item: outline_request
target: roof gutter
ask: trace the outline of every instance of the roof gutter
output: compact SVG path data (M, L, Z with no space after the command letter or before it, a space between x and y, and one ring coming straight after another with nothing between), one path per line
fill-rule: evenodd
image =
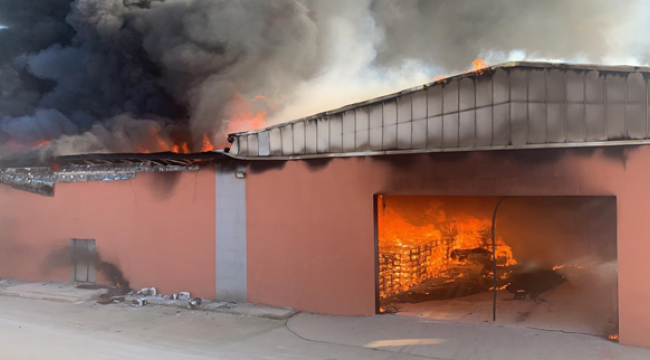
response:
M259 161L273 160L278 161L303 160L331 158L341 158L364 157L394 155L405 155L435 153L477 152L492 151L517 150L561 149L591 148L604 147L614 147L633 146L650 145L650 139L642 140L602 141L595 142L573 143L552 143L538 144L516 145L504 145L500 146L494 145L487 147L440 148L434 149L406 150L371 151L361 152L327 153L281 156L260 156L256 157L240 156L234 155L228 152L220 151L224 155L236 160Z

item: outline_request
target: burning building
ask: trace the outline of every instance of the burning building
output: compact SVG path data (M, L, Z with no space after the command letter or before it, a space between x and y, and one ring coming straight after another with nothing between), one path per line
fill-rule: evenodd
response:
M71 264L44 273L41 266L53 249L80 244L102 254L102 259L117 265L133 287L154 286L162 292L190 291L200 297L292 307L298 310L340 315L369 315L393 311L438 319L492 321L495 310L497 323L619 336L622 343L650 347L646 334L650 329L649 292L643 286L650 246L644 239L650 228L642 210L650 199L649 94L650 68L564 65L541 63L513 63L440 79L431 84L256 131L230 134L230 151L195 154L127 154L91 155L2 162L0 181L7 186L0 188L2 230L0 276L31 280L107 281L90 275L92 264Z

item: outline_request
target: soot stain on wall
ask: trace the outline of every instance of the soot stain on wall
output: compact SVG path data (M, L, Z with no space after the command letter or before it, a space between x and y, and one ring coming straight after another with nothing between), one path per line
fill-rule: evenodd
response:
M74 256L76 260L82 260L86 263L94 263L97 271L101 274L114 286L127 292L131 290L130 284L123 271L114 263L103 259L99 252L89 252L83 249L76 249ZM41 264L40 269L42 274L46 274L56 269L67 268L71 266L73 261L70 247L58 247L49 252Z

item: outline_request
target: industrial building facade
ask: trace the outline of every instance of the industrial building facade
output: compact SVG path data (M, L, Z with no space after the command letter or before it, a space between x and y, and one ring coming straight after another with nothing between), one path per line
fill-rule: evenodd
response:
M504 214L521 198L594 199L593 205L568 214L599 210L599 221L584 220L586 230L570 230L571 236L557 232L516 248L516 239L509 243L518 262L543 263L545 258L535 256L552 243L564 257L576 253L592 262L597 258L615 267L614 294L606 312L612 309L621 343L649 347L650 289L643 284L650 269L649 223L644 212L650 200L650 163L648 93L649 69L626 67L584 67L520 62L450 78L429 85L256 132L232 134L230 152L199 156L183 155L111 156L111 160L91 155L58 159L58 170L39 170L32 166L5 164L1 174L0 206L0 277L34 281L50 280L106 282L87 264L61 264L51 255L84 239L102 258L119 266L134 288L154 286L162 293L189 291L204 298L291 307L301 311L338 315L370 316L380 312L380 216L391 196L428 197L446 205L447 218L452 218L453 204L468 203L467 212L480 213L478 204L508 197L503 203ZM442 209L437 207L426 217L419 216L424 211L403 209L402 216L439 220ZM424 228L428 225L411 219L404 224ZM43 188L54 188L52 196L42 196ZM424 237L442 238L433 230ZM497 217L497 224L507 223L507 217Z

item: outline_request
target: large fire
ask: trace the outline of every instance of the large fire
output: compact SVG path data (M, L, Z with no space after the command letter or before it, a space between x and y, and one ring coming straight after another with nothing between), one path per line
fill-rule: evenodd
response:
M255 130L261 129L265 124L268 111L276 108L276 104L266 97L259 95L251 99L246 98L236 93L231 104L230 116L228 122L227 133ZM145 143L139 145L134 151L144 153L161 152L190 153L192 149L197 149L186 141L177 139L172 139L165 134L161 134L161 130L156 128L152 127L150 131L150 139ZM225 138L223 143L215 143L211 134L205 133L202 138L200 152L207 152L214 151L217 147L226 146Z
M172 152L177 153L191 153L191 144L187 141L180 139L173 139L170 137L159 128L152 126L149 130L149 136L146 142L140 143L134 150L135 152L140 153ZM205 138L210 139L206 133Z
M230 117L227 129L228 134L237 132L257 130L261 129L265 124L269 110L275 110L277 106L276 103L264 96L258 95L252 99L248 99L237 93L235 95L231 104Z
M228 146L224 135L224 143L214 142L215 135L210 133L204 133L199 144L187 140L188 136L179 136L175 137L168 134L162 128L152 125L149 131L149 136L135 147L134 152L141 153L171 152L178 153L190 153L194 151L207 152L213 151L218 148ZM261 95L258 95L251 99L249 99L237 93L234 97L231 103L230 114L226 131L228 133L255 130L261 129L265 125L268 111L276 109L276 104L271 100ZM44 141L29 147L36 147L46 145L50 141Z
M384 298L392 294L408 290L412 287L430 278L455 278L465 276L464 270L483 261L486 265L492 263L491 226L491 219L471 217L449 219L444 212L434 207L415 218L406 218L391 207L384 206L384 200L380 197L380 210L378 216L380 267L380 297ZM504 267L517 264L511 249L500 236L495 236L497 266ZM487 266L473 266L476 272L486 272Z

